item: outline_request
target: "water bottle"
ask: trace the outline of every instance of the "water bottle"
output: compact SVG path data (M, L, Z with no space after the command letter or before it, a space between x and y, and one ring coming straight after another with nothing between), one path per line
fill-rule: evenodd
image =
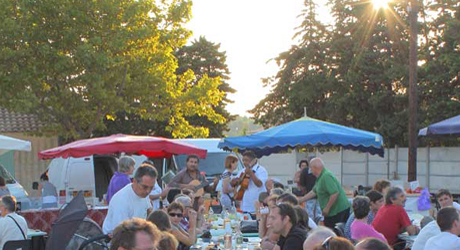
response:
M226 233L224 237L224 248L227 250L233 249L232 248L232 232L230 224L227 224L225 227Z
M238 226L236 229L236 234L235 238L236 237L235 241L237 249L238 248L240 248L243 243L243 236Z

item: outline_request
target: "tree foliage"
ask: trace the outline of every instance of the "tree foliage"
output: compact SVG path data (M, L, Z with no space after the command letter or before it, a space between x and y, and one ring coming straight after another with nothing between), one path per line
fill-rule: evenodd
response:
M189 70L194 72L196 79L194 84L197 84L203 77L207 77L219 80L221 83L218 88L224 93L224 96L218 104L213 106L215 112L225 118L226 122L224 123L215 123L203 117L195 116L187 118L193 126L202 126L208 128L210 137L222 137L224 132L228 131L228 123L235 119L235 116L231 115L226 109L227 104L232 103L227 94L236 92L236 90L231 87L227 81L230 79L230 72L226 63L226 53L220 50L220 44L216 44L207 40L205 37L201 37L195 40L190 44L180 48L175 54L175 55L178 60L179 67L176 72L180 75Z
M403 146L407 144L408 100L408 65L409 49L407 3L399 1L394 1L388 10L375 10L370 1L360 0L329 0L334 21L332 25L327 26L318 21L314 1L305 0L305 9L302 13L302 23L297 34L301 41L289 50L281 53L276 59L280 68L279 72L273 77L266 78L264 83L273 87L271 91L252 111L256 121L266 127L280 124L301 117L305 107L309 116L382 134L389 146L397 144ZM460 63L459 28L460 4L456 1L444 1L432 0L421 5L420 16L422 17L420 38L422 42L419 51L420 64L419 71L419 126L430 124L457 114L460 109L459 82Z
M177 62L173 53L184 44L191 33L182 26L190 19L191 4L190 0L107 0L85 1L62 0L25 1L15 0L0 0L0 91L3 97L0 101L1 106L14 110L35 114L50 125L43 128L41 132L58 134L66 138L90 138L95 130L105 130L104 119L115 120L120 112L138 116L143 119L162 122L164 129L174 137L205 136L209 133L207 128L190 124L187 118L195 116L204 117L212 122L223 123L225 119L212 108L222 100L224 93L218 88L221 83L218 79L204 76L197 81L191 70L176 74Z
M193 126L206 128L209 132L205 134L196 134L190 136L209 137L222 137L223 133L228 130L228 123L235 119L226 109L226 105L231 102L227 97L227 93L234 93L235 91L227 82L230 73L226 64L226 53L220 51L220 45L211 42L202 37L197 40L194 40L190 45L186 45L178 49L174 54L178 62L178 67L175 74L182 75L190 70L194 73L195 79L191 82L191 86L198 85L203 78L209 78L220 83L218 88L223 94L222 100L212 105L213 110L224 118L226 122L219 122L213 121L204 116L195 115L186 117L187 121ZM105 119L104 122L107 128L105 131L97 131L97 134L102 135L117 133L140 134L153 134L167 137L171 137L171 132L165 130L168 124L162 121L147 119L135 114L124 112L117 112L117 118L113 119ZM183 91L188 91L189 85Z

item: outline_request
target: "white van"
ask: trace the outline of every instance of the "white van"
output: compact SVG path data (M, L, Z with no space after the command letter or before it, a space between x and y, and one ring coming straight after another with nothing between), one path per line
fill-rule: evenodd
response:
M7 187L11 195L15 197L17 201L20 205L21 210L25 210L31 208L32 205L27 192L23 187L17 180L13 178L11 174L0 164L0 176L4 178Z
M59 197L59 204L63 204L69 202L79 191L83 191L86 201L91 204L98 205L107 191L110 180L112 176L118 168L118 161L116 157L112 156L102 156L97 155L79 158L56 158L52 160L48 168L48 173L49 181L56 187Z
M58 199L60 205L70 202L75 195L80 191L84 192L85 199L88 204L97 205L103 205L103 200L104 196L107 192L108 186L113 175L118 169L118 157L110 155L95 155L79 158L54 158L47 168L49 180L56 188L59 196ZM136 161L136 168L145 160L148 158L144 156L133 156ZM153 159L155 166L161 166L163 159ZM156 168L161 173L160 169Z

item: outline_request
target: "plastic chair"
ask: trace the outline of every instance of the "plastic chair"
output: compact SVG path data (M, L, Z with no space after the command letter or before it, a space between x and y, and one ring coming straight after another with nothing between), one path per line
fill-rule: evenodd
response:
M25 240L23 240L7 241L4 246L3 249L6 250L19 250L17 249L26 250L32 250L31 245L32 245L31 242L33 242L29 239Z

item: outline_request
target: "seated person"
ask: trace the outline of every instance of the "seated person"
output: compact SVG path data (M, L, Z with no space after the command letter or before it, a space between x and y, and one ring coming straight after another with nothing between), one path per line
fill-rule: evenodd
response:
M335 237L336 235L332 230L326 227L320 226L315 229L314 229L309 233L307 238L304 242L303 246L303 250L313 250L315 246L319 245L317 244L322 244L325 240L331 237Z
M355 247L356 250L391 250L390 246L386 243L382 242L382 241L375 238L368 238L359 242Z
M279 188L275 188L271 190L270 195L278 195L278 196L283 194L284 193L285 193L284 189Z
M277 204L283 203L293 205L291 206L295 206L299 205L298 199L293 194L289 193L284 193L277 198ZM317 225L309 216L308 220L309 220L308 224L309 228L313 229L317 227ZM307 212L308 214L308 211Z
M167 195L166 202L167 200L168 204L170 204L174 201L177 196L182 194L181 189L177 188L170 188L170 189Z
M156 226L149 222L144 219L134 218L123 221L119 224L116 227L112 232L112 238L110 244L110 249L122 250L123 249L147 249L146 247L155 247L149 249L155 249L161 237L161 233Z
M10 195L10 192L7 186L4 178L0 176L0 197L7 195ZM40 185L39 183L38 190L38 196L41 196L41 190ZM44 180L44 176L47 176L47 172L46 172L40 177L41 181Z
M191 210L192 206L191 205L191 200L188 196L182 195L178 196L177 196L174 201L177 203L180 203L184 207L183 216L180 222L180 226L186 231L190 230L189 229L189 224L188 211Z
M452 207L445 207L440 210L437 217L437 223L441 229L441 233L429 239L426 244L424 250L433 250L437 249L448 250L460 249L460 238L458 237L460 234L460 215L457 209Z
M329 238L328 238L321 244L313 248L313 250L355 250L354 246L353 245L350 241L345 238L341 237L331 237Z
M375 184L373 186L373 190L374 190L381 193L384 196L386 196L387 193L391 187L391 183L387 180L383 180L385 179L375 182Z
M298 205L293 207L296 213L298 221L297 224L300 227L306 232L308 233L312 228L310 228L309 223L309 218L308 214L305 209Z
M17 205L15 197L7 195L0 198L0 209L1 213L0 224L0 249L3 249L4 244L8 241L23 240L27 239L28 226L26 220L21 216L16 213Z
M406 197L404 192L401 188L397 187L392 187L388 192L385 198L385 205L381 208L379 210L373 222L372 221L372 226L379 232L383 234L390 246L395 245L398 241L397 235L405 231L407 231L410 235L414 235L418 234L419 230L418 226L412 225L407 213L404 208Z
M369 212L367 224L372 224L373 220L379 209L383 206L384 202L384 198L382 194L377 191L373 190L370 191L366 193L366 197L368 197L370 201L370 212ZM355 216L352 212L349 217L346 223L344 231L346 239L352 240L351 235L351 225L355 219Z
M298 225L297 215L293 207L289 204L278 204L270 211L269 218L269 227L272 228L273 232L280 235L280 237L274 249L287 250L302 250L302 246L306 238L306 231Z
M358 196L353 199L352 207L355 216L355 220L353 222L351 226L351 237L354 242L357 242L365 238L371 237L379 239L386 243L385 237L380 233L375 230L368 222L368 217L370 210L370 201L368 197L364 196Z
M197 233L201 233L201 227L203 226L204 222L204 215L205 211L203 203L204 203L204 199L201 197L195 197L192 201L188 196L182 195L178 195L175 200L175 202L181 203L184 207L185 208L184 212L184 216L180 224L183 228L183 229L187 231L189 229L189 225L188 210L194 210L193 207L193 202L195 202L195 199L198 199L198 205L197 218L197 222L196 227Z
M259 209L256 210L256 214L258 219L260 220L259 223L259 237L261 238L261 242L260 245L263 250L272 250L275 246L279 238L279 234L274 234L272 228L268 227L268 222L267 222L269 211L275 207L276 207L276 202L277 196L275 195L271 195L265 200L267 200L267 204L261 208L259 208L261 207L256 205Z
M271 194L271 191L276 188L278 188L284 190L284 186L279 180L275 178L275 179L270 178L265 182L266 192L269 194Z
M196 233L196 224L197 214L193 209L188 210L189 220L189 230L187 231L183 229L180 225L181 220L182 220L185 209L184 209L183 205L177 202L172 202L168 208L168 213L170 220L172 229L171 232L176 238L179 242L179 249L182 249L182 247L190 246L194 244L197 238Z
M437 221L433 220L423 227L420 232L417 236L411 249L414 250L424 250L427 241L434 236L435 236L441 233L441 229L439 227L437 223Z
M170 220L168 215L165 211L161 210L156 210L151 213L150 214L147 219L149 221L156 225L159 230L163 232L167 232L171 231L172 228Z
M440 189L436 195L436 198L441 207L442 208L446 207L451 206L455 208L460 211L460 204L457 204L459 203L453 201L453 197L451 193L448 190L444 189Z
M162 232L160 241L159 241L157 249L160 250L177 250L179 245L179 244L176 238L170 233L166 232Z

